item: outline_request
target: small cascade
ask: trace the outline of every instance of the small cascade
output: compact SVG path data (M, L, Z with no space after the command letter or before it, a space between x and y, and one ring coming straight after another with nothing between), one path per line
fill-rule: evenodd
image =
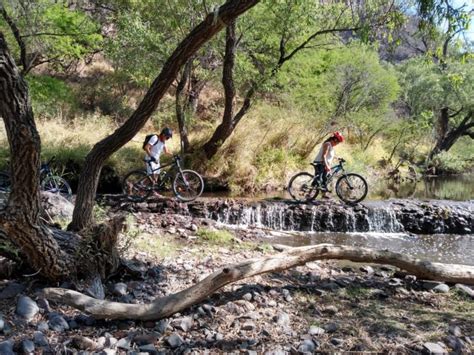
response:
M392 233L403 232L404 228L402 224L398 221L396 213L393 209L387 208L374 208L368 210L366 217L368 225L368 231L373 232L383 232Z
M154 200L150 202L135 203L113 196L103 196L101 202L115 207L119 205L124 209L132 212L139 211L150 213L169 214L177 214L200 218L208 218L223 224L247 227L267 228L278 231L325 232L362 232L432 234L474 234L474 201L422 201L414 199L408 200L395 199L384 201L369 201L353 206L336 202L332 203L317 202L313 204L297 204L291 201L250 201L242 199L202 199L185 204L170 200Z

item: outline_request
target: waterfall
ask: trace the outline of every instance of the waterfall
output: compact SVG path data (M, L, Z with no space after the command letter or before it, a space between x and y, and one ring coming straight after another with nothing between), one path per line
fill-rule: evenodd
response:
M359 231L386 232L400 232L404 230L402 224L398 221L396 212L392 209L380 207L356 210L350 207L325 205L321 206L288 205L281 203L257 203L252 205L238 204L223 207L212 213L208 212L206 217L214 219L223 224L247 227L267 228L279 231L298 231L355 232Z

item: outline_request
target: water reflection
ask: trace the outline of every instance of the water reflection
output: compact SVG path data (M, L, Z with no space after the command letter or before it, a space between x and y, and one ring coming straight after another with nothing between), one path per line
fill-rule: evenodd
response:
M474 235L411 235L399 233L299 233L301 232L289 233L271 232L271 243L297 246L312 245L322 243L328 243L358 247L366 247L381 250L387 250L408 255L425 260L459 264L474 265Z

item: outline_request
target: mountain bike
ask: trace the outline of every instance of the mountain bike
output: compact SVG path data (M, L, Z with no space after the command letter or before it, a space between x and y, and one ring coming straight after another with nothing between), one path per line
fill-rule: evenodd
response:
M48 162L41 164L40 169L40 190L53 193L57 193L69 200L72 198L72 190L70 186L66 180L60 176L54 175L52 170L50 166L55 159L53 156ZM0 172L0 192L9 193L11 190L11 181L10 174L6 172Z
M143 201L147 199L153 191L159 191L166 190L167 186L171 183L173 194L180 200L186 202L193 201L202 194L204 187L204 183L202 177L196 172L192 170L183 170L180 163L181 159L179 156L174 156L172 162L161 166L157 169L151 169L154 175L160 175L156 180L152 175L147 174L147 170L135 170L128 173L123 180L122 186L123 192L130 200L137 201ZM145 159L144 161L151 167L151 162ZM163 169L167 167L172 167L166 171Z
M346 203L350 204L354 204L358 203L364 199L368 192L368 185L365 179L360 175L353 173L347 173L344 168L345 159L339 158L339 164L333 166L327 176L328 187L332 180L338 177L335 186L336 193L339 198ZM288 191L293 199L300 202L309 202L315 199L318 195L320 191L323 191L320 175L313 175L307 172L300 172L292 177L289 183ZM316 163L310 163L315 167Z

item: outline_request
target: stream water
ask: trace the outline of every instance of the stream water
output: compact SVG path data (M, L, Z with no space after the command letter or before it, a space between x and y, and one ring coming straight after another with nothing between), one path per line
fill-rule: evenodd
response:
M311 245L322 243L330 243L379 249L386 249L426 260L470 265L474 265L474 234L461 235L445 234L419 235L405 233L393 216L393 211L381 209L373 211L368 217L369 231L363 232L354 231L343 233L335 232L316 232L306 226L302 232L300 225L288 226L286 215L289 211L276 206L262 212L259 207L243 210L237 220L226 215L220 216L220 222L227 225L239 226L239 228L258 228L265 231L267 237L263 239L268 243L295 246ZM403 198L465 201L474 200L474 175L469 174L446 177L427 178L415 184L411 183L391 186L385 182L371 189L367 200L383 200L391 198ZM289 199L286 191L250 197L256 200ZM474 211L474 201L472 202Z

